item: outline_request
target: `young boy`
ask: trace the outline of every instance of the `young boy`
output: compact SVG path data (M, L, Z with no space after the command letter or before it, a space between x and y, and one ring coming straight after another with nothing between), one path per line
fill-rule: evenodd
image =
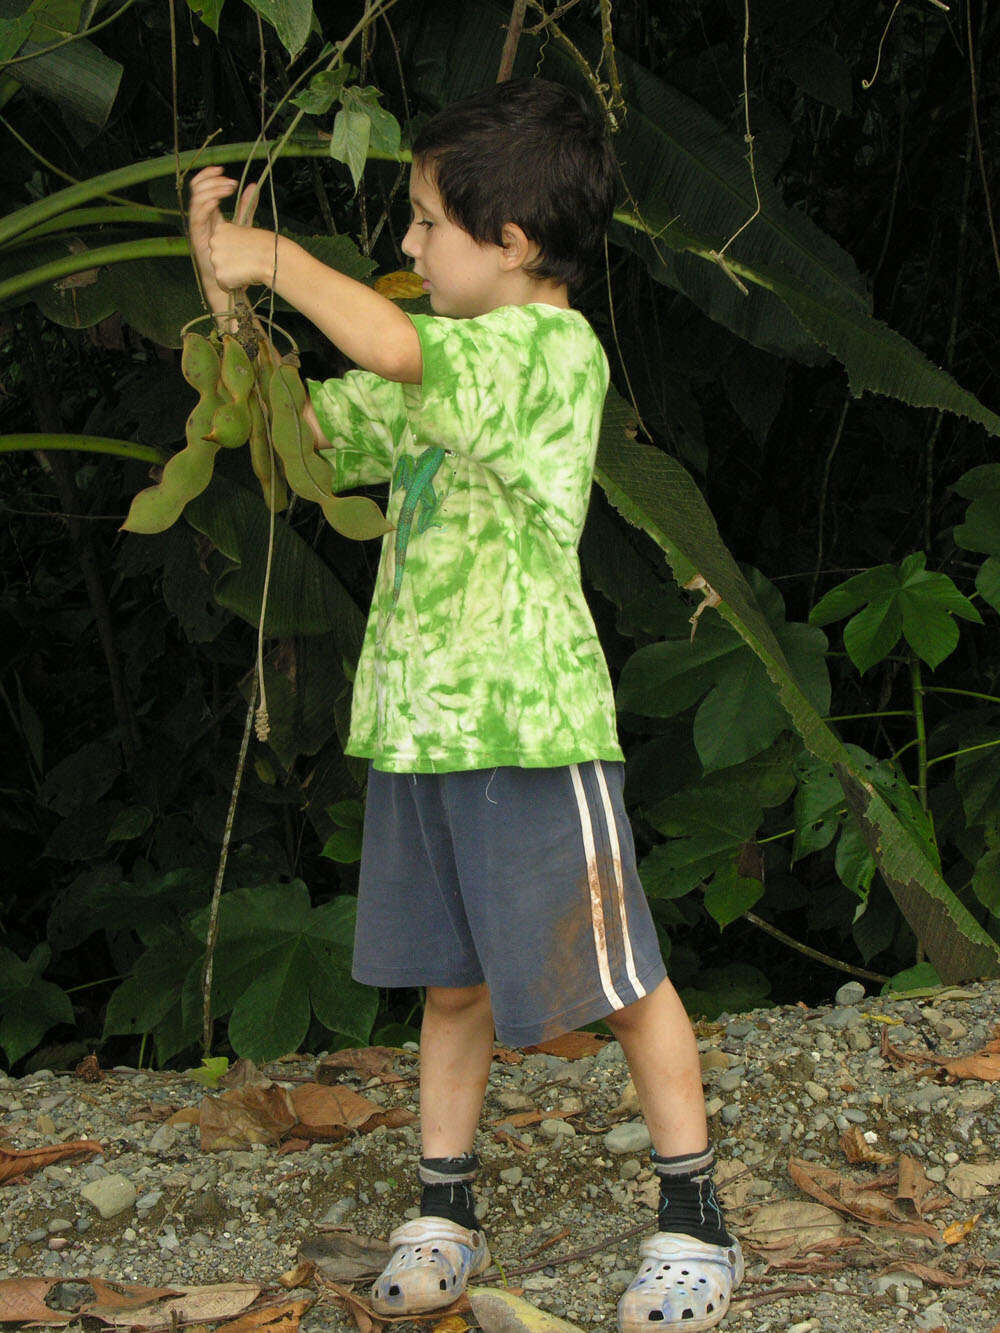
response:
M449 1304L491 1260L474 1212L475 1137L496 1033L508 1044L528 1045L603 1018L624 1048L649 1130L661 1189L657 1232L641 1246L644 1264L618 1307L622 1332L708 1329L724 1316L744 1263L716 1202L696 1042L687 1016L665 972L640 882L622 796L622 765L609 676L581 587L577 545L584 522L608 377L607 359L585 319L569 307L569 293L600 248L615 200L616 168L600 123L574 93L538 79L499 84L434 116L413 143L412 220L403 242L436 315L410 317L373 290L323 266L285 237L224 221L218 205L237 188L217 167L199 172L191 186L191 239L212 307L224 312L227 290L264 282L308 317L362 370L310 387L318 447L332 468L335 491L389 480L391 533L386 536L354 692L348 753L370 758L354 974L369 985L427 988L421 1038L421 1216L392 1232L393 1257L373 1289L373 1303L382 1313L413 1314Z

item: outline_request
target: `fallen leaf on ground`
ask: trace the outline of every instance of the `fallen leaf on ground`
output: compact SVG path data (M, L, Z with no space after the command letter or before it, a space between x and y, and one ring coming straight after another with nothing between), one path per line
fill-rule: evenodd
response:
M103 1071L95 1054L91 1053L78 1064L74 1071L74 1076L86 1082L98 1082L103 1080L105 1076Z
M166 1123L175 1126L181 1124L200 1124L201 1112L198 1106L184 1107L170 1116Z
M573 1060L595 1055L607 1044L607 1038L603 1038L594 1033L582 1031L572 1031L527 1048L526 1053L542 1053Z
M301 1138L291 1138L284 1141L275 1151L275 1156L280 1156L307 1150L311 1146L312 1140Z
M582 1113L581 1111L533 1111L510 1112L502 1114L494 1123L508 1125L514 1128L522 1128L539 1123L545 1120L567 1120Z
M909 1065L932 1067L949 1082L965 1079L975 1079L985 1081L1000 1081L1000 1044L991 1040L986 1046L971 1054L950 1058L943 1057L922 1049L901 1048L893 1045L889 1040L887 1029L882 1030L880 1054L898 1069L902 1069Z
M494 1047L493 1059L502 1064L515 1065L519 1065L523 1062L524 1056L522 1052L503 1047Z
M172 1289L173 1295L136 1306L132 1304L125 1308L118 1304L97 1302L80 1308L80 1315L98 1318L105 1323L124 1328L151 1328L165 1324L172 1327L177 1323L216 1323L242 1314L260 1295L260 1284L235 1282L194 1287L179 1285Z
M349 1282L375 1276L382 1271L392 1254L392 1248L384 1241L346 1231L326 1233L304 1242L299 1251L299 1258L314 1266L327 1279L336 1282Z
M355 1296L351 1289L335 1282L324 1282L324 1286L333 1296L335 1300L341 1303L353 1318L359 1333L376 1333L383 1325L372 1310L359 1298Z
M201 1066L196 1068L189 1068L186 1072L187 1076L203 1086L214 1090L228 1070L229 1066L228 1058L224 1056L204 1057Z
M298 1134L313 1140L336 1141L345 1137L352 1130L368 1132L380 1125L396 1128L414 1121L416 1117L414 1113L404 1108L384 1108L341 1085L331 1086L308 1082L296 1088L290 1095L290 1101L299 1122L294 1126Z
M0 1280L0 1322L5 1323L65 1324L73 1321L76 1317L75 1313L54 1310L46 1304L44 1298L60 1279L23 1277Z
M527 1153L531 1151L529 1145L507 1131L498 1129L493 1131L493 1137L495 1141L507 1144L522 1152Z
M912 1212L919 1218L927 1211L932 1211L931 1202L927 1197L933 1187L923 1167L913 1158L901 1153L898 1166L898 1181L896 1196L900 1206L906 1209L912 1208Z
M314 1275L316 1265L311 1261L305 1261L299 1263L295 1268L288 1271L278 1277L279 1284L289 1290L306 1286Z
M897 1231L939 1239L940 1232L928 1223L921 1220L908 1220L898 1216L900 1206L896 1200L879 1193L875 1185L891 1184L897 1173L887 1173L878 1180L860 1184L816 1163L809 1163L793 1157L789 1161L789 1173L794 1183L806 1193L828 1207L843 1212L863 1222L887 1227Z
M751 1172L741 1162L728 1159L717 1163L714 1174L714 1182L717 1194L725 1207L732 1209L740 1208L747 1203L756 1181Z
M946 1227L942 1235L945 1244L952 1245L959 1243L967 1237L975 1227L981 1215L978 1213L961 1222L956 1222Z
M287 1090L272 1085L268 1087L251 1086L230 1090L217 1097L204 1097L200 1107L201 1146L203 1150L242 1149L254 1144L276 1144L296 1123L298 1118Z
M440 1320L433 1325L432 1333L465 1333L471 1327L462 1316L457 1314L451 1314Z
M986 1197L992 1187L1000 1185L1000 1161L989 1163L960 1163L951 1168L947 1175L944 1183L949 1191L958 1198L966 1199Z
M316 1070L316 1081L322 1084L336 1083L345 1069L355 1070L365 1078L380 1077L385 1083L400 1081L404 1076L397 1074L392 1067L396 1059L413 1053L396 1048L378 1046L366 1048L345 1049L326 1055L318 1064Z
M132 1283L118 1282L98 1277L90 1277L83 1280L93 1290L95 1299L92 1303L79 1306L81 1313L90 1312L95 1306L116 1311L125 1311L148 1305L165 1298L178 1295L182 1288L170 1287L149 1287Z
M0 1183L10 1179L21 1177L30 1172L74 1156L90 1154L102 1154L106 1151L103 1145L93 1140L78 1140L60 1144L47 1145L39 1148L18 1150L0 1145Z
M877 1149L866 1140L864 1134L858 1126L852 1126L849 1130L842 1134L839 1141L848 1163L855 1165L861 1163L887 1164L895 1160L895 1155Z
M835 1211L821 1204L795 1200L786 1200L760 1206L753 1215L742 1234L752 1248L763 1250L786 1250L793 1245L798 1252L805 1252L818 1242L841 1237L844 1233L844 1223Z
M301 1298L252 1308L225 1326L226 1333L255 1333L260 1330L264 1333L296 1333L302 1316L315 1304L315 1298Z
M250 1086L268 1086L271 1081L265 1074L260 1071L253 1061L245 1058L239 1058L234 1063L221 1077L219 1081L220 1085L227 1088L234 1088Z
M379 294L393 300L403 300L419 298L423 293L423 280L411 270L399 270L382 275L375 280L374 287Z
M913 1261L896 1261L888 1268L883 1270L884 1274L899 1271L910 1273L933 1285L947 1287L963 1287L971 1285L975 1279L950 1273L945 1270Z

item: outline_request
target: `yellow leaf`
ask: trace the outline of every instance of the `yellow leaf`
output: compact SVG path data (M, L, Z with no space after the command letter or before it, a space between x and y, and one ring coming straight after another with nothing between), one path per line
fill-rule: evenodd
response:
M227 1073L229 1063L227 1057L204 1057L200 1068L187 1070L187 1075L204 1086L211 1088L217 1087L220 1079Z
M951 1224L942 1232L942 1238L947 1245L954 1245L965 1239L974 1228L981 1215L977 1213L964 1221Z
M423 280L410 270L400 270L383 275L376 280L374 285L376 292L392 300L400 300L415 299L423 295ZM444 1333L451 1333L448 1329Z
M432 1333L466 1333L470 1326L461 1315L453 1314L445 1317L433 1325Z

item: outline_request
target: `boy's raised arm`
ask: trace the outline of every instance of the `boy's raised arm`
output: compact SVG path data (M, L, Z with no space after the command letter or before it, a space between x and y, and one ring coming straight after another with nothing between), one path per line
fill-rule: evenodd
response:
M327 266L287 238L267 230L229 223L223 218L218 204L236 190L236 181L225 179L215 167L200 172L192 181L190 223L192 248L205 282L207 296L214 309L225 309L227 291L257 284L267 285L307 317L355 363L387 379L405 383L419 383L423 372L419 338L411 321L397 306L368 287Z

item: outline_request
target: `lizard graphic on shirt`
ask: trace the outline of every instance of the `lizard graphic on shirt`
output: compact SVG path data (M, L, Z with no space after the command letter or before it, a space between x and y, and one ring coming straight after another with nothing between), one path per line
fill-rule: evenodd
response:
M393 487L404 491L404 499L398 515L394 547L394 574L392 598L392 610L397 605L401 589L408 544L414 522L418 533L423 533L432 525L440 503L440 497L436 494L433 483L446 453L444 448L430 445L417 459L407 454L400 458L393 476Z

